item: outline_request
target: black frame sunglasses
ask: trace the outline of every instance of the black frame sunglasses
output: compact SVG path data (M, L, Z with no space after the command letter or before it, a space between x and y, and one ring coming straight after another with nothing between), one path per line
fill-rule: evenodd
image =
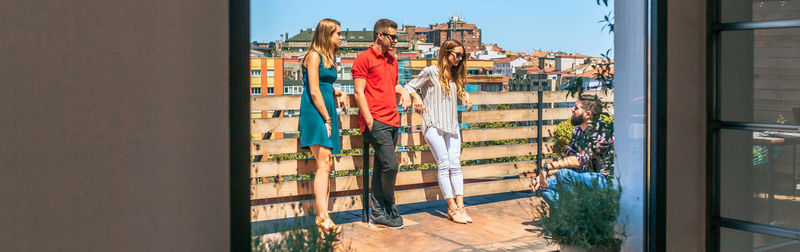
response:
M398 37L395 33L394 35L385 33L386 32L378 32L381 34L385 36L388 36L391 40L395 41L393 40L398 40Z

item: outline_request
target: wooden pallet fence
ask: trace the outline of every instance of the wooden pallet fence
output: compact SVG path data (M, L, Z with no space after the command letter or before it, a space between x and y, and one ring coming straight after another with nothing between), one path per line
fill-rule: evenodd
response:
M536 170L536 162L532 160L471 165L462 167L464 178L483 181L465 184L465 194L470 195L481 195L530 189L530 178L525 177ZM398 173L397 186L418 186L422 188L396 191L397 204L403 204L442 199L440 188L426 186L437 182L437 170L411 170ZM284 198L313 195L313 181L302 180L255 184L251 185L251 200ZM274 160L252 163L250 168L252 178L314 173L317 163L312 159L298 160ZM479 160L536 155L536 143L520 143L463 148L461 160ZM262 221L307 215L313 208L313 199L251 206L251 221ZM462 142L471 142L538 138L536 126L511 127L462 130ZM459 116L462 123L535 121L539 119L537 109L498 110L461 112ZM470 94L474 105L511 104L530 104L539 102L537 92L509 92L495 93L481 92ZM252 155L268 155L305 152L309 150L300 149L298 139L288 138L284 139L253 140L250 147ZM251 110L298 110L300 101L300 96L252 96ZM251 131L256 133L297 131L298 117L293 117L251 119ZM361 175L330 178L330 192L350 192L362 189L363 182ZM360 194L337 197L329 199L329 210L335 212L361 209L362 204ZM430 151L409 151L397 153L401 165L411 165L436 163ZM363 169L363 156L335 156L333 170L337 171ZM426 145L422 132L400 133L397 146ZM542 120L561 120L569 118L571 114L570 108L550 108L542 110ZM566 91L544 92L542 99L546 103L574 102L576 98L566 96ZM363 137L359 135L342 136L342 150L363 149ZM341 129L358 129L358 115L341 115L340 120ZM417 113L402 113L401 126L421 125L421 115ZM607 102L613 102L613 92L589 91ZM544 134L555 129L555 125L548 125L541 128ZM548 153L550 142L542 147L544 154ZM351 98L350 104L355 106L355 101Z

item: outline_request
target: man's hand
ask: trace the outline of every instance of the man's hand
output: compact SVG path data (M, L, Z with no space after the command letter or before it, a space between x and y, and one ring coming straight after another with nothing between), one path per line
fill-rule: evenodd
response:
M548 188L549 186L546 180L546 174L547 172L542 169L541 168L539 175L534 179L533 192L536 193L539 189Z
M405 108L403 109L408 109L411 104L411 101L409 93L403 92L400 97L400 102L399 100L398 106Z
M371 119L367 120L365 119L366 126L369 131L372 131L374 120L372 117Z

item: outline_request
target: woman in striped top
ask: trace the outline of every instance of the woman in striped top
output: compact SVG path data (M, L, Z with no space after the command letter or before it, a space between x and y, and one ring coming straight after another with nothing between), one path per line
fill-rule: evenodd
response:
M442 45L438 55L438 64L424 68L417 77L404 86L414 99L413 107L416 111L424 113L422 125L425 138L437 162L439 185L448 204L448 219L461 224L473 221L464 209L463 198L464 194L462 173L460 164L461 144L457 110L457 100L459 99L470 109L469 97L464 88L466 80L465 51L464 46L456 40L446 40ZM421 90L422 97L415 92Z

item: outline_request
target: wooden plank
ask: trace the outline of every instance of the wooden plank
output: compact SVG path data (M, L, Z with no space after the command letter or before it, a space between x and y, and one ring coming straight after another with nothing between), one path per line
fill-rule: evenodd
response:
M796 40L794 41L800 40L800 29L796 28L787 28L783 29L758 29L753 31L754 37L757 40L773 40L777 39ZM780 19L792 19L789 17L784 17ZM798 11L793 14L797 15ZM798 18L797 16L793 18ZM800 45L800 42L797 44Z
M462 167L462 173L465 179L471 179L515 175L534 171L536 166L535 161L521 161L515 162L469 166ZM251 200L277 197L281 197L313 194L313 180L307 180L303 181L294 181L251 185L251 192L250 196ZM430 170L421 170L400 172L397 176L396 185L410 185L437 182L438 170L434 169ZM348 176L329 179L329 190L332 192L355 190L361 190L363 183L362 176Z
M569 119L572 115L572 113L571 108L551 108L549 109L543 109L542 113L543 115L543 120L550 120L565 119Z
M533 126L529 127L520 127L500 128L484 129L462 130L462 142L466 142L531 138L536 138L536 127ZM264 155L289 153L308 152L309 150L300 148L298 139L294 138L290 139L253 140L251 143L251 155ZM414 132L412 133L400 133L398 139L397 146L427 145L421 132ZM363 136L341 136L341 145L343 150L363 148ZM555 129L555 125L548 125L543 130L544 133Z
M264 118L250 119L251 123L250 127L250 131L253 133L280 132L297 131L299 121L299 117L280 117L278 118ZM349 122L345 122L339 121L343 125L348 125L345 123L351 123ZM340 117L340 119L345 119L350 117Z
M461 160L473 160L506 157L512 157L536 154L536 144L530 143L524 144L501 145L481 147L463 148L461 156ZM543 146L543 150L548 149Z
M774 100L785 101L795 101L800 100L800 90L781 90L759 89L755 89L754 92L754 99L759 100L771 100L776 101Z
M299 117L281 117L279 118L263 118L251 119L251 132L257 133L278 132L297 131L298 127ZM339 115L340 129L359 129L360 127L358 121L358 115ZM402 113L400 116L400 122L401 126L416 125L421 125L422 119L421 114L417 113Z
M313 199L304 201L264 205L251 206L251 222L263 221L277 219L294 217L307 215L313 211L314 205ZM475 183L465 184L465 195L471 196L493 194L514 191L521 191L530 190L530 181L527 177L520 179L514 179ZM396 191L395 195L398 205L442 199L440 188L433 187L419 189ZM329 199L329 206L330 212L337 212L361 209L362 205L360 196L347 196Z
M253 95L250 99L250 104L251 110L299 110L301 96L295 96L283 95L279 96L275 95Z
M295 138L286 138L283 139L255 140L251 141L251 155L263 155L278 154L291 153L308 152L311 150L299 148L299 139ZM363 148L363 137L359 135L360 136L341 136L341 149L343 150Z
M796 90L800 89L800 81L791 81L779 79L771 78L754 78L754 89L768 89L791 90Z
M790 48L754 48L754 56L756 59L761 58L800 58L800 44L798 47Z
M754 61L754 67L765 68L781 67L788 68L792 68L796 69L800 68L800 58L756 58Z
M472 160L487 159L505 157L512 157L528 155L534 155L536 151L536 144L529 144L500 145L466 148L462 148L461 160ZM398 155L398 161L400 165L420 164L429 163L434 163L435 159L429 151L417 151L413 152L400 152ZM547 143L543 148L543 152L547 153Z
M481 111L459 112L460 123L500 122L527 121L535 121L538 117L538 112L534 109L517 109L513 110L503 110ZM281 118L267 118L251 119L251 132L261 133L270 132L276 132L297 131L298 123L298 117L285 117ZM566 119L571 116L571 108L549 108L542 111L545 120ZM410 113L406 114L401 114L401 126L421 125L422 119L420 114L416 113ZM359 128L357 115L351 116L340 116L341 129Z
M525 92L480 92L470 93L471 102L476 105L483 104L513 104L538 103L537 92L523 91ZM301 96L285 96L263 95L251 96L251 110L299 110L300 104ZM566 91L545 91L544 102L564 102L575 101L577 98L566 97ZM587 91L586 94L599 94L604 101L613 101L613 91L609 91L608 95L604 95L602 91ZM348 95L350 107L358 108L353 95Z
M262 162L255 162L251 164L251 177L265 177L282 175L303 174L316 172L316 162L313 158L303 160L282 160ZM536 150L536 144L515 144L513 145L502 145L481 147L465 148L462 151L461 160L470 160L531 155L535 154ZM398 159L400 165L431 163L436 162L429 151L417 151L413 152L399 152ZM346 170L363 169L363 156L350 156L334 157L334 163L333 170L339 171ZM546 143L543 147L544 153L549 153L549 147L552 143Z
M572 102L576 102L578 98L576 93L575 97L572 96L568 96L568 91L553 91L549 92L544 92L543 102L546 103ZM609 89L607 93L603 91L587 91L583 94L588 94L597 95L601 101L606 102L613 102L614 91Z
M251 171L250 170L251 177L266 177L284 175L312 173L316 172L316 161L313 159L307 159L303 160L281 160L262 162L253 162L250 167ZM347 170L363 169L363 156L343 156L341 157L333 157L334 163L332 170L338 171ZM370 162L372 162L372 157L371 155Z
M537 93L535 92L478 92L474 93L469 93L472 104L476 105L485 104L483 105L498 104L505 104L536 103L538 102Z
M771 37L756 37L753 44L755 48L793 48L800 47L800 42L791 39Z
M486 129L464 130L462 132L462 142L488 141L493 140L524 139L523 138L537 138L537 126L528 126L526 127L520 127L498 128ZM546 134L550 130L554 130L556 125L547 125L543 127L542 133Z
M483 104L487 105L494 104L513 104L538 103L537 92L478 92L476 93L470 93L471 101L474 105ZM548 91L544 93L543 102L547 103L556 102L573 102L577 100L577 97L567 97L567 91ZM613 90L609 90L607 94L602 91L587 91L583 94L593 94L597 95L605 102L613 102Z
M300 108L301 96L297 95L293 96L285 95L278 96L274 95L255 95L251 97L251 110L299 110ZM356 103L353 95L348 95L350 107L357 108L357 103Z
M537 120L536 118L538 114L536 110L526 109L518 109L516 110L505 110L499 111L495 110L489 111L479 111L461 112L459 115L459 122L464 123L496 122L530 121Z

